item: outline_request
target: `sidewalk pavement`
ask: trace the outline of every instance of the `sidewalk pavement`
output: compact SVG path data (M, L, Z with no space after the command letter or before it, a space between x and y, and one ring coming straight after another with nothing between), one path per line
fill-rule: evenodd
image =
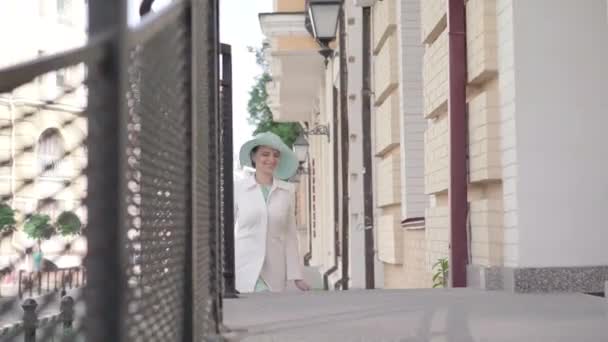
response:
M237 299L229 299L224 301L224 324L231 331L225 335L229 341L375 341L426 342L486 342L511 341L534 342L597 342L608 341L608 299L581 294L515 294L497 291L484 291L469 289L413 289L409 290L352 290L341 292L314 291L306 293L291 292L280 294L263 293L243 294Z

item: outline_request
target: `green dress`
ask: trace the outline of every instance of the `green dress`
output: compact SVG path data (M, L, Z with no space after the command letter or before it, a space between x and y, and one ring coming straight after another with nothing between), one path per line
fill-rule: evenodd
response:
M263 292L270 291L270 289L264 280L260 277L259 277L255 285L254 293L255 292ZM261 190L265 200L267 202L271 187L266 185L260 185Z

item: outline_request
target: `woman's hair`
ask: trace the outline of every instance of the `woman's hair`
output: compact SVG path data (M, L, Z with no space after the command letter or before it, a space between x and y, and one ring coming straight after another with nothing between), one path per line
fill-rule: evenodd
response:
M253 157L258 150L260 146L258 146L260 145L256 146L251 150L250 157L253 169L254 168L256 168L256 165Z

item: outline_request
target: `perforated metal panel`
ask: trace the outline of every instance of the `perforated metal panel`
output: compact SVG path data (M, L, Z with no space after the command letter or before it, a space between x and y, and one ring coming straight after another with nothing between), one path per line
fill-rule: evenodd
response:
M218 90L218 76L217 13L217 3L213 1L201 1L193 8L195 17L193 37L197 67L195 71L198 83L195 94L196 106L196 130L194 142L195 154L198 159L195 163L196 177L194 204L195 213L193 263L194 273L194 300L196 304L194 308L195 339L217 332L217 325L212 324L220 319L219 312L220 288L218 243L219 245L218 168L219 161L217 148Z
M85 223L84 231L86 260L83 267L61 273L24 274L22 292L3 301L0 293L0 321L9 328L0 331L0 340L29 338L25 341L45 341L60 335L70 340L108 341L198 341L217 335L221 318L221 235L225 177L233 173L221 167L219 104L217 1L172 1L168 7L147 17L138 27L126 27L126 5L120 1L89 2L89 43L80 49L0 72L0 91L9 91L11 101L24 83L28 94L51 75L57 86L51 94L34 94L35 102L17 106L11 102L6 105L16 119L0 124L0 134L5 135L41 116L47 122L55 120L54 131L45 131L40 141L23 142L14 140L11 154L0 154L1 171L20 169L21 156L33 164L33 169L0 194L2 201L19 208L20 198L32 198L30 187L44 186L46 190L27 211L48 214L53 222L64 206L77 212ZM31 258L31 251L22 251L2 271L2 277L10 276L18 263ZM56 257L64 257L81 247L79 239L73 239L61 245ZM21 302L36 292L44 297ZM73 131L64 141L58 133ZM69 163L70 173L61 173Z
M190 109L189 97L188 46L184 15L183 11L160 32L143 44L131 47L129 55L127 106L128 120L126 149L127 161L124 172L126 187L125 197L127 208L124 223L127 245L127 265L125 269L128 289L125 299L127 310L125 324L129 341L177 341L182 339L184 318L184 301L187 243L187 235L191 227L188 219L190 191L190 151L188 138Z

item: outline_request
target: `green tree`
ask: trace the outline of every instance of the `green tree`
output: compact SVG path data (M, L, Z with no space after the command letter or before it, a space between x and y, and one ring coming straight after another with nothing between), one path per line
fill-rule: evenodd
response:
M256 78L256 82L252 87L249 93L248 109L249 115L248 122L255 126L254 135L264 132L272 132L279 136L290 148L300 132L301 128L299 123L281 123L273 121L272 113L268 105L268 94L266 90L267 83L271 81L271 77L268 71L268 66L263 57L264 51L268 46L265 44L259 49L249 48L249 51L255 53L257 63L263 70L262 74Z
M55 226L58 233L63 236L72 236L80 234L82 224L78 216L74 212L68 211L64 211L57 218Z
M42 240L47 240L51 238L55 233L55 229L50 221L50 216L43 214L32 214L26 221L24 225L24 231L28 237L32 239L37 240L39 246Z
M0 203L0 233L4 234L5 233L11 233L15 228L16 223L15 216L15 211L9 206L3 203Z

